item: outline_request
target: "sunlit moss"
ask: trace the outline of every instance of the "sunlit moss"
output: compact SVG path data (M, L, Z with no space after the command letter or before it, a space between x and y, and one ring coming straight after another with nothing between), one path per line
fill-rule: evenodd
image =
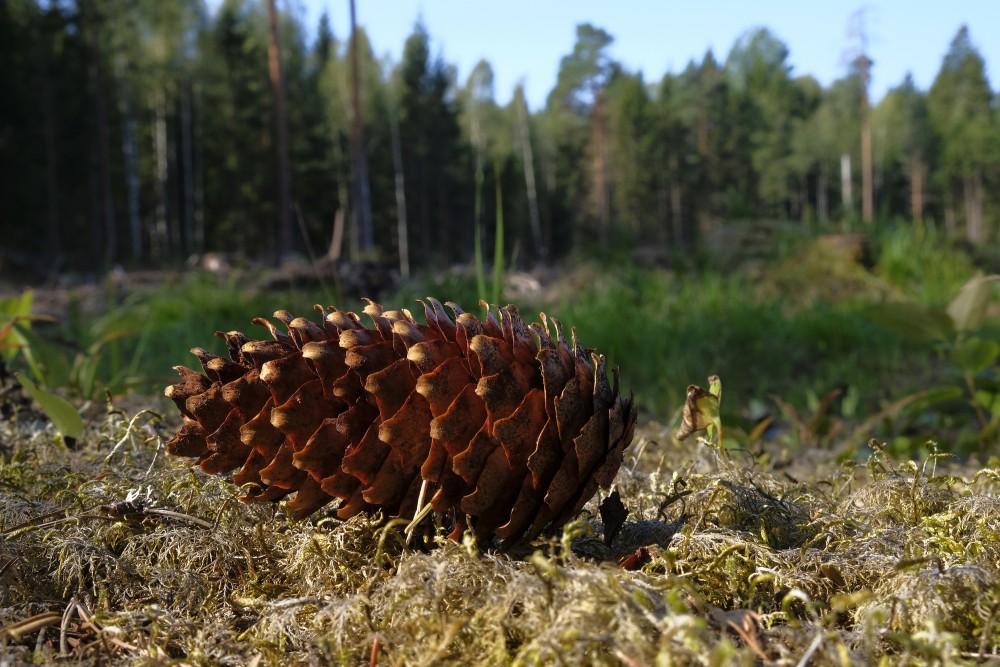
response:
M673 443L665 429L647 425L621 472L618 489L631 513L618 535L608 545L595 501L564 531L502 553L490 545L448 542L439 536L432 550L408 549L397 528L363 515L343 523L322 512L298 524L288 519L280 505L242 505L233 486L162 455L155 422L105 464L108 453L124 436L130 415L100 417L71 451L42 425L26 422L0 424L9 442L0 466L0 625L5 629L44 612L67 613L67 649L73 659L93 664L144 664L172 660L188 664L368 664L374 652L380 665L441 664L705 664L934 662L993 652L1000 639L1000 472L893 462L878 450L874 459L846 466L812 451L808 476L798 469L794 480L769 464L788 459L776 450L724 460L708 447ZM58 622L40 631L2 638L5 654L47 665L60 661L60 628Z

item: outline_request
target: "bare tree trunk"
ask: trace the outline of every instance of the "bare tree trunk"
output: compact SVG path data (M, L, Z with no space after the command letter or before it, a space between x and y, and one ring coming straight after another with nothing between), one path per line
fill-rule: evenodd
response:
M351 94L352 116L351 152L353 171L353 227L360 252L365 258L370 255L374 246L371 213L370 190L360 94L360 82L355 0L350 0L351 34L350 56L351 62Z
M192 169L194 184L194 203L195 241L194 251L200 255L204 254L206 246L204 212L204 185L202 127L200 113L194 114L192 145L195 152ZM200 90L196 83L192 87L191 92L196 108L200 109Z
M911 200L911 212L914 222L917 226L922 226L923 222L922 218L923 206L923 166L921 158L918 154L914 154L911 159L910 164Z
M665 170L660 169L657 180L658 186L656 190L657 213L659 221L658 230L656 237L656 241L666 246L673 242L673 235L670 226L671 223L668 209L669 187Z
M974 200L974 209L976 213L976 217L978 233L978 241L983 242L987 241L987 231L985 227L984 210L984 193L982 175L982 171L976 170L973 181L975 189Z
M395 194L397 210L397 233L400 273L403 279L408 279L410 272L407 217L405 191L404 171L396 106L392 103L389 114L392 148L393 164L395 175Z
M977 171L966 173L963 178L964 207L966 223L966 238L972 244L978 244L983 241L982 216L982 185L981 174Z
M680 182L679 161L676 153L671 153L669 160L669 170L673 177L671 180L671 213L675 246L682 248L686 246L686 241L684 231L685 224L683 218L682 193Z
M957 231L957 217L955 209L953 188L950 183L945 189L944 218L946 232L949 237L954 237Z
M139 172L135 117L133 109L132 94L128 86L126 60L120 56L116 63L117 76L121 87L121 93L119 97L119 111L122 117L122 149L125 168L127 212L131 258L135 261L142 261L143 257L141 221L139 205L140 176Z
M605 92L601 90L596 93L592 114L592 171L594 204L599 223L599 239L603 244L608 241L610 222L610 206L609 202L606 153L604 125L604 100Z
M156 159L157 189L158 198L156 207L154 232L151 236L151 250L154 258L162 258L172 250L169 245L168 222L169 211L168 198L168 168L167 129L165 105L165 96L162 90L157 90L154 96L155 121L153 128L153 136Z
M345 222L345 218L348 214L350 197L349 188L349 169L345 170L345 157L339 133L335 132L333 137L332 146L336 168L338 202L339 206L335 216L333 237L336 242L332 243L330 257L335 261L340 259L343 255L343 242ZM351 256L356 256L357 247L348 247ZM349 239L349 243L353 243L354 239Z
M327 258L335 263L342 257L343 247L345 209L341 206L335 211L333 230L330 244L327 254Z
M849 216L853 214L852 177L851 170L851 162L850 155L846 153L841 155L841 188L842 204L845 216Z
M817 212L817 216L820 223L826 223L829 219L828 196L827 190L828 186L828 171L826 162L821 162L817 178L816 190Z
M519 131L518 135L521 146L525 180L529 207L529 217L532 235L535 247L535 256L543 262L547 261L548 255L547 248L543 241L539 211L537 190L535 180L534 161L530 135L529 119L525 100L522 95L518 100L517 106Z
M195 184L193 150L193 136L190 82L185 82L180 90L181 140L182 205L183 209L183 236L182 240L185 253L198 252L197 235L195 217Z
M98 182L102 223L100 236L103 242L103 260L104 268L108 268L117 256L117 228L110 173L109 138L108 122L105 101L104 75L100 50L101 38L100 18L96 12L96 2L92 0L80 0L89 37L90 60L88 69L93 89L93 97L95 120L97 126L96 147Z
M46 245L48 250L49 270L55 272L61 260L62 251L59 224L59 196L55 122L55 112L53 106L51 79L51 72L49 66L49 55L47 53L45 71L41 82L44 125L44 135L46 162L46 183L47 205L46 230Z
M862 221L869 224L874 220L872 144L870 117L870 109L867 90L868 71L866 68L863 73L863 85L861 99L861 152L862 174Z
M292 189L287 122L285 106L285 98L277 15L275 0L267 0L269 36L268 49L269 71L272 93L274 99L278 157L279 207L276 254L275 260L278 262L292 251L294 242L292 212Z

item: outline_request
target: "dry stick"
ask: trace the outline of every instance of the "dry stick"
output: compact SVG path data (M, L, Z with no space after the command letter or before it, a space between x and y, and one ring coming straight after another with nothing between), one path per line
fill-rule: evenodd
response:
M425 506L424 502L429 482L425 478L422 483L418 497L414 518L405 529L406 539L405 545L409 547L416 528L421 521L430 513L432 506L429 504Z
M816 635L805 653L795 667L806 667L811 657L819 648L822 644L825 638L823 633L821 632Z
M76 598L74 595L71 599L62 616L60 628L60 656L68 656L69 654L67 636L67 632L72 612L78 603Z
M65 510L61 509L34 517L12 527L0 531L0 535L8 535L24 527L29 526L39 521L58 515L64 514Z
M15 556L9 560L0 567L0 576L2 576L5 571L18 560L20 559L20 556Z
M988 639L990 636L990 629L996 614L1000 605L1000 603L994 603L990 610L990 612L982 631L982 635L979 650L979 660L981 661L982 657L985 653Z
M53 625L59 621L61 617L58 612L45 612L16 622L0 628L0 638L16 640L23 636L39 630L42 630L49 625Z
M157 460L158 456L160 452L163 447L163 440L158 434L155 438L157 442L157 446L154 451L154 455L145 473L145 476L148 477L151 473ZM148 442L148 438L147 440L144 442Z
M84 601L79 601L76 606L77 614L81 620L95 632L97 633L99 639L109 658L111 657L111 649L106 638L103 630L92 618L92 614Z
M211 524L211 529L214 530L218 527L224 512L230 503L235 499L236 495L230 495L224 502L221 506L217 513L214 521L212 525Z
M215 525L211 523L190 515L169 510L154 508L145 510L145 513L186 521L195 525L208 529L213 529Z

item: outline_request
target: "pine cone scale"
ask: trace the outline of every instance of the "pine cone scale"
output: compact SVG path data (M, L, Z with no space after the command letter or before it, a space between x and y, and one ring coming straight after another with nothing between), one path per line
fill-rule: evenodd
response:
M170 454L195 457L207 473L234 471L233 481L246 487L245 501L272 501L294 493L287 506L294 516L305 516L337 497L341 519L379 507L389 516L413 516L420 498L454 521L453 538L470 526L482 539L497 534L506 544L564 524L603 486L609 486L631 439L636 416L633 402L608 381L603 356L586 353L573 336L572 345L566 341L560 322L541 316L542 324L526 324L514 306L487 306L482 320L449 303L454 321L438 300L422 301L426 323L418 323L407 310L386 310L370 300L363 310L374 326L366 328L356 314L331 309L320 323L279 310L274 317L288 329L286 334L266 319L253 320L267 328L273 340L253 340L238 332L216 333L226 341L230 361L195 348L204 373L176 366L181 381L165 390L181 411L184 423L168 444Z

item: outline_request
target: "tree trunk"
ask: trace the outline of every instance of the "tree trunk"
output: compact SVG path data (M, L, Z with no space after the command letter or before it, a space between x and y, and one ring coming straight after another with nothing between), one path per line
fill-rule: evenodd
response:
M870 109L868 101L867 84L867 70L864 71L864 84L861 97L861 149L862 183L862 221L870 225L874 219L873 172L871 126L870 121Z
M277 15L275 0L267 0L268 26L269 30L268 55L270 80L274 102L278 157L279 207L276 253L276 263L280 261L292 251L294 242L292 212L292 191L288 133L285 105L285 98Z
M686 247L684 231L684 226L682 200L682 192L680 184L680 180L679 161L676 153L671 153L669 160L669 170L672 176L670 188L671 198L671 212L674 241L675 246L679 248Z
M528 113L525 100L522 96L517 104L518 122L518 135L524 166L524 174L529 207L529 217L536 258L546 263L548 256L548 252L543 240L539 211L537 189L535 180L534 161L530 132Z
M841 155L841 187L842 205L845 217L853 214L852 176L851 163L850 155L846 153Z
M351 153L353 169L353 186L352 225L361 255L366 258L370 257L374 245L371 215L370 190L363 121L360 96L360 82L355 0L350 0L351 40L350 50L351 68L351 96L352 116Z
M49 271L57 272L61 261L62 252L59 219L59 194L55 111L53 106L50 62L50 54L47 52L44 75L41 80L46 164L46 192L47 196L46 243L48 253Z
M950 184L945 190L944 199L944 219L946 232L949 237L954 238L957 231L957 218L955 209L953 189Z
M169 205L168 200L168 164L167 129L165 103L165 96L162 90L157 90L154 96L154 102L155 120L153 130L154 149L156 158L157 190L158 196L155 217L155 225L151 240L151 251L154 257L161 259L170 252L168 228Z
M88 34L90 60L88 68L93 90L93 99L96 128L96 154L101 222L99 236L102 242L103 268L107 269L117 257L117 228L110 173L109 134L105 97L104 75L100 46L102 42L100 25L101 19L97 14L95 0L80 0Z
M817 216L820 223L825 223L829 220L828 197L827 188L828 190L828 172L826 162L821 162L817 176L816 189Z
M407 214L406 207L404 171L396 106L393 104L390 109L389 114L392 148L393 164L395 175L395 194L397 210L397 234L400 275L404 280L409 277L410 272L408 238Z
M963 180L964 205L966 225L966 237L970 244L977 245L983 241L982 216L982 179L979 171L965 173Z
M192 168L194 183L194 190L195 252L200 255L204 254L206 249L206 241L204 213L204 173L203 169L204 159L202 134L201 113L194 114L192 145L195 152ZM200 89L196 84L192 86L191 92L195 106L200 109L204 106L200 104Z
M595 96L595 100L592 112L592 182L594 203L599 224L599 238L602 244L608 242L610 222L610 204L609 204L605 134L604 129L604 103L605 91L600 89Z
M196 239L195 204L195 183L193 149L193 137L191 99L192 95L189 82L185 82L180 90L181 152L183 230L182 241L185 254L193 252L199 252Z
M923 198L923 166L921 158L918 154L914 154L911 158L910 165L911 199L911 212L914 222L917 226L922 226Z
M124 57L119 57L116 64L117 73L121 88L119 99L119 111L122 117L122 151L124 160L126 184L126 197L131 260L138 262L143 260L142 236L139 200L140 180L136 134L136 124L131 90L129 89L127 77L127 65Z

